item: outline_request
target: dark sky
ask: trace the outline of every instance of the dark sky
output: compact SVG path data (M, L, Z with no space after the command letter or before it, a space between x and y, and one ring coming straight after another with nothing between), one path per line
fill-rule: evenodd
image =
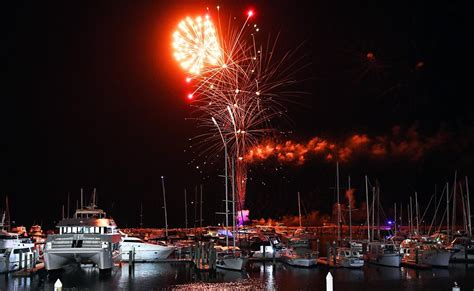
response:
M180 18L205 12L206 7L214 7L217 3L206 1L179 2L175 1L15 1L14 5L2 8L2 45L0 50L6 74L2 97L2 130L0 195L9 195L13 221L30 226L34 222L50 226L59 218L69 191L71 196L71 212L82 186L89 198L93 187L97 187L100 206L111 213L121 227L138 225L140 204L144 204L144 224L150 226L163 226L162 194L160 176L165 175L171 226L181 226L184 221L183 187L194 193L195 184L204 183L205 223L216 222L215 211L220 211L222 187L215 168L201 174L188 164L194 157L184 151L189 145L188 139L199 133L194 122L185 120L191 113L182 74L171 56L171 33ZM384 203L400 202L414 191L419 191L422 201L428 200L435 183L442 184L458 170L461 176L472 175L474 169L472 95L473 1L437 4L429 1L418 4L388 1L345 1L339 4L322 3L310 5L292 1L228 1L220 4L226 14L244 19L246 10L253 6L261 32L280 36L278 49L281 53L301 45L298 52L308 66L297 74L299 90L307 92L287 108L290 122L275 122L283 129L294 132L288 138L303 140L319 135L338 140L356 132L377 135L389 134L393 126L416 127L421 136L431 136L442 128L453 135L449 143L459 147L447 147L416 162L389 158L383 161L359 160L343 165L341 171L344 180L351 173L357 189L362 185L365 172L381 181ZM300 167L284 165L279 175L268 170L280 166L273 162L252 166L247 205L256 216L277 216L296 211L295 192L300 190L307 209L329 209L332 202L335 168L334 164L313 160ZM369 62L367 53L373 53L376 62ZM201 177L212 176L202 183Z

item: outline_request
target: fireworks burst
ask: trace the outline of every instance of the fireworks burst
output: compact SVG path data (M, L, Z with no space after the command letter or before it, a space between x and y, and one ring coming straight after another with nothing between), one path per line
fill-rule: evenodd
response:
M178 29L173 35L173 45L175 58L180 64L182 68L192 74L199 74L203 67L207 65L216 66L222 54L220 46L218 42L214 25L207 14L204 19L204 20L199 16L193 20L189 16L178 25Z
M217 30L208 14L204 22L192 21L188 18L179 25L179 29L174 35L175 57L190 75L186 80L194 90L187 97L192 101L191 105L197 110L194 118L201 127L205 129L204 133L196 137L204 149L204 155L222 151L224 146L219 131L222 133L230 156L235 162L235 178L239 210L244 206L247 177L247 162L244 158L248 150L258 144L262 137L273 132L270 122L274 117L283 116L286 110L280 101L293 97L299 93L283 89L296 82L291 77L295 71L296 62L286 63L293 55L287 52L278 62L274 54L276 43L267 42L266 46L258 45L258 34L260 30L256 24L250 24L250 19L253 15L253 11L249 11L243 25L235 25L238 20L232 18L224 30L218 14Z

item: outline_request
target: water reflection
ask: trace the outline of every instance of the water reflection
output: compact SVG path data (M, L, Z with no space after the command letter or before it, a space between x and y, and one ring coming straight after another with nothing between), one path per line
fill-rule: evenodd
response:
M250 263L246 272L240 272L220 270L214 273L196 272L190 264L184 263L174 263L136 264L134 268L130 268L127 264L123 264L122 268L116 268L109 274L103 277L96 269L88 267L70 266L61 273L47 276L46 271L32 277L14 277L10 274L0 276L0 290L26 290L37 289L52 290L55 281L59 278L62 282L65 289L84 290L103 290L128 289L145 290L167 288L186 290L233 289L247 290L262 289L270 290L279 289L293 289L297 290L318 289L325 290L325 278L329 269L320 267L307 269L293 267L280 263L274 265L270 263ZM474 265L452 264L449 269L436 269L418 270L407 268L393 268L374 265L367 265L362 269L331 269L336 290L390 290L416 290L421 288L435 290L443 289L450 290L454 281L458 282L464 290L471 290L474 286Z

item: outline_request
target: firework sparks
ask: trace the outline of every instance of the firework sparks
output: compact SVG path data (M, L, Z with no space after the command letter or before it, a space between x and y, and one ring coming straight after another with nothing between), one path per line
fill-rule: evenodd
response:
M254 12L250 9L242 26L236 25L237 19L229 21L229 25L223 29L219 16L216 30L208 15L199 27L197 19L193 21L189 18L180 23L178 30L174 35L175 57L185 71L192 74L186 80L194 90L187 96L196 110L195 119L206 131L197 137L205 152L212 153L222 151L223 145L216 124L222 132L229 154L236 162L236 185L239 210L244 205L247 176L247 162L245 156L248 150L258 144L263 136L273 132L270 122L272 118L283 115L285 110L280 101L298 93L283 91L283 87L295 82L291 77L295 64L283 64L292 55L286 54L278 63L274 54L275 44L266 47L258 45L256 34L260 31L257 25L248 23ZM208 34L203 34L202 30L208 30Z
M216 30L208 15L203 18L199 16L194 19L188 17L179 24L177 29L173 35L173 39L174 57L180 64L182 68L192 74L199 74L204 66L209 65L213 66L217 65L222 55L220 46L217 39Z

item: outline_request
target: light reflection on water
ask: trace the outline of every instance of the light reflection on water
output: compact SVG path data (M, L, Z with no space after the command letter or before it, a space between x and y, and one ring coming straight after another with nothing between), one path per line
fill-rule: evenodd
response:
M60 278L63 284L63 290L122 290L126 289L141 290L175 289L180 290L276 290L310 290L314 289L325 290L325 279L328 270L321 267L308 269L291 267L284 264L278 263L274 266L270 263L250 263L246 272L240 272L219 270L214 274L195 272L190 264L182 263L159 263L141 264L137 263L133 272L129 272L128 264L123 264L122 268L115 268L109 276L101 276L97 270L89 267L81 268L74 266L69 267L61 274L46 276L46 271L32 277L17 278L10 275L0 275L0 290L53 290L55 279ZM381 290L385 291L394 290L451 290L454 281L458 282L463 290L472 290L474 286L474 265L452 264L449 269L416 270L408 268L393 268L370 265L366 266L362 269L343 269L331 270L334 278L335 290Z

